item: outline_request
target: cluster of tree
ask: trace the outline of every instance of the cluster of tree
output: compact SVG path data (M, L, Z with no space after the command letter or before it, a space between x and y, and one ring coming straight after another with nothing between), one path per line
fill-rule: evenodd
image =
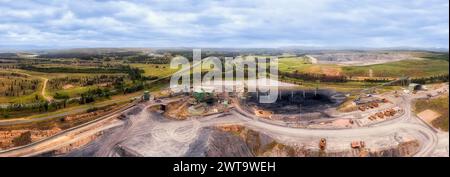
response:
M16 69L20 68L18 65L14 64L2 64L1 66L0 64L0 68L3 69Z
M144 71L138 68L134 68L128 65L119 65L107 67L85 68L60 67L36 67L32 65L21 65L21 69L29 70L33 71L49 73L127 73L129 76L131 80L139 80L143 78L141 74L145 72Z
M70 97L66 94L57 92L56 94L55 92L55 96L52 98L57 99L61 99L59 100L64 99L69 99Z
M0 53L0 58L11 58L18 57L17 53Z
M24 104L20 103L14 104L9 104L8 106L0 108L3 112L5 118L5 113L24 111L34 112L51 111L63 108L68 104L76 103L83 104L94 102L97 98L108 98L112 95L119 93L131 93L142 90L145 88L144 84L145 80L150 80L156 78L142 76L143 70L125 65L116 66L112 68L107 67L94 69L88 68L45 68L35 67L31 65L22 65L21 68L36 71L49 73L53 72L72 73L103 73L101 72L110 73L115 72L126 73L133 82L130 84L125 85L124 82L125 76L113 76L107 75L95 76L91 78L63 78L60 80L52 80L50 84L54 87L59 87L62 83L75 82L82 83L88 85L105 82L112 82L116 90L110 90L107 88L99 88L87 91L81 94L79 98L70 99L68 95L56 92L55 99L51 102L40 100L38 95L36 95L36 102ZM35 79L33 90L37 89L39 81ZM17 81L13 84L21 85Z
M31 65L20 65L20 68L26 70L41 72L50 73L129 73L132 68L128 66L122 65L110 67L106 67L86 68L64 67L38 67Z
M24 74L12 72L7 72L9 73L0 73L0 76L3 77L8 77L9 80L9 77L20 77L27 78L28 76Z
M36 91L38 87L39 81L39 80L18 79L13 79L8 77L8 80L2 81L0 83L0 95L3 96L20 96L27 95Z
M18 62L12 59L6 59L0 58L0 64L11 64L16 63ZM1 69L1 65L0 67Z
M423 58L431 59L434 60L438 60L449 61L449 54L448 52L444 53L438 52L430 52L428 56L424 56Z
M102 98L108 98L112 95L116 93L108 89L104 89L96 88L98 89L89 90L84 93L82 93L80 98L76 99L70 99L66 94L56 93L55 100L51 101L51 102L40 100L36 102L30 103L17 103L9 104L8 106L0 108L0 112L6 113L26 111L31 112L43 112L54 111L62 108L66 108L67 105L75 103L82 104L90 103L95 101L95 99ZM8 116L3 115L4 118Z
M369 79L364 79L365 82L376 83L385 83L390 81L392 81L386 78L382 78L376 79L377 78L373 78Z
M79 86L88 86L97 84L108 83L122 82L123 81L125 76L123 75L100 75L98 76L74 76L66 77L51 79L49 82L49 88L54 89L59 89L63 88L64 85L71 84Z
M78 58L82 60L89 60L102 59L112 57L119 58L123 57L136 55L140 53L141 52L133 51L124 51L120 52L105 52L100 54L94 53L71 52L59 53L53 53L43 54L38 57L45 58Z
M142 81L138 81L128 86L122 83L116 83L118 84L114 85L115 89L120 91L124 94L131 93L145 89L144 84Z
M428 84L435 83L448 82L449 80L449 75L447 74L443 75L440 75L428 77L416 78L411 79L411 82L421 84Z
M38 101L38 102L23 104L25 103L19 103L9 104L8 106L4 107L1 108L2 112L17 112L21 111L38 112L43 112L52 111L66 107L68 103L68 100L53 100L52 102L44 101Z
M224 51L216 51L202 50L201 56L202 58L213 57L223 58L228 57L235 57L240 55L240 52L228 51L230 52ZM174 51L166 52L165 55L178 56L182 56L186 58L190 61L193 61L193 51L191 50L181 50L179 51Z
M106 88L105 89L97 88L98 89L91 90L85 91L87 92L82 93L80 98L79 101L80 104L84 104L94 102L96 98L109 98L112 94L110 90Z
M315 81L319 80L322 82L347 82L347 77L345 76L333 76L322 74L307 73L303 73L299 72L297 70L292 73L288 72L279 72L280 77L286 77L304 80L305 81Z
M86 113L89 113L101 110L105 110L111 108L109 107L115 106L118 104L114 103L109 105L97 107L92 107L86 110Z
M142 73L143 73L145 72L141 69L137 68L133 68L130 66L124 66L126 69L127 73L129 76L131 80L138 80L143 79Z
M128 61L132 63L138 63L155 64L169 64L171 60L172 56L168 55L158 56L140 55L135 55L137 56L132 56L127 58Z

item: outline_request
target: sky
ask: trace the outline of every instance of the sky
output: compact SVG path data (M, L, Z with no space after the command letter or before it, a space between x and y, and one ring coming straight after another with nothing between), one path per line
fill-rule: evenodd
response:
M0 0L0 48L68 48L91 47L189 47L268 48L304 46L313 47L368 47L373 48L396 47L441 48L449 48L449 0L443 0L250 0L173 0L121 1L99 0L21 0Z

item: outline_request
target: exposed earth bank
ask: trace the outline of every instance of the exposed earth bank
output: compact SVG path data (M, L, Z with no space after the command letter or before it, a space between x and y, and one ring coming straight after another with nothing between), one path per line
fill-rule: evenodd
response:
M417 152L420 146L418 140L413 140L397 143L399 145L384 149L356 148L351 148L349 143L348 150L338 152L334 152L326 150L321 150L308 144L294 143L296 144L287 144L281 143L266 134L252 130L242 126L234 125L232 126L208 127L201 130L200 136L197 141L191 144L189 150L184 156L197 156L226 157L232 156L241 157L252 156L263 157L398 157L411 156Z

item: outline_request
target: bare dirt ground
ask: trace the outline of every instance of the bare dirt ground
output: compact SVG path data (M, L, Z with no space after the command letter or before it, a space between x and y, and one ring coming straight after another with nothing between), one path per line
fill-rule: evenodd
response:
M342 69L338 67L334 66L322 65L314 65L310 67L309 67L304 71L308 73L324 74L328 76L340 76L342 72Z
M355 140L364 140L373 153L381 152L395 147L402 142L409 142L415 140L420 141L420 146L417 150L417 155L428 155L435 145L436 140L430 135L430 131L422 126L408 123L400 123L392 124L370 128L363 128L340 130L315 130L291 128L273 125L250 119L237 112L232 111L232 114L218 115L182 121L178 121L170 120L157 113L152 113L144 110L138 114L130 116L129 120L121 127L106 131L102 137L85 147L68 154L66 156L83 156L87 155L98 156L192 156L195 154L201 156L208 154L204 151L210 152L209 146L214 137L207 136L201 132L206 131L205 128L218 125L231 125L235 124L242 125L258 132L261 132L279 142L308 150L318 151L317 142L321 137L327 138L329 146L328 151L334 153L344 152L341 156L352 156L351 149L349 143ZM237 148L230 143L225 148ZM377 155L385 156L382 153Z
M418 114L417 115L417 116L425 121L431 125L431 123L432 121L442 115L440 115L440 114L436 112L429 109L423 111Z
M67 84L63 86L63 88L64 90L69 89L75 87L71 84Z
M53 98L51 96L47 95L46 94L46 89L48 81L48 79L46 78L41 78L44 80L43 85L41 92L41 94L46 100L50 102L50 100L51 102Z
M102 137L85 147L68 154L66 156L82 156L86 155L101 156L220 156L230 152L229 156L249 156L248 147L240 140L221 133L214 132L211 128L221 125L241 125L253 131L262 133L279 143L302 150L297 151L299 156L306 155L302 152L318 151L317 141L321 138L327 138L327 152L334 156L355 156L361 154L353 152L349 144L353 141L364 141L368 150L368 156L448 156L448 132L437 133L422 123L418 118L411 114L410 104L400 104L406 113L394 119L364 126L344 129L318 129L296 128L278 124L251 116L236 107L228 114L221 114L199 118L191 118L182 121L170 120L158 113L147 112L144 108L139 114L129 116L122 127L106 131ZM410 103L412 97L418 97L418 95L407 95L397 98L397 102ZM332 123L337 126L348 126L348 120L338 119ZM281 152L277 150L272 154L264 153L263 156L276 155ZM362 114L359 112L341 114L346 117L355 114ZM447 84L446 87L438 89L448 88ZM367 113L378 110L372 110Z

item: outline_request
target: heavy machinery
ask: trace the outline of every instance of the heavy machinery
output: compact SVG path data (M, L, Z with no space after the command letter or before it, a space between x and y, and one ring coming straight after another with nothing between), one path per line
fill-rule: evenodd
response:
M365 146L365 142L363 141L352 141L351 143L351 147L355 149L364 148Z
M394 116L396 113L397 112L393 109L388 109L390 110L386 110L384 113L384 115L388 117L389 116Z
M359 107L360 112L361 111L365 111L366 110L366 106L364 105L360 106Z
M384 114L382 112L378 112L377 114L376 112L376 116L379 118L383 119L384 118Z
M319 143L319 147L321 150L325 150L326 148L326 139L325 138L321 138Z

